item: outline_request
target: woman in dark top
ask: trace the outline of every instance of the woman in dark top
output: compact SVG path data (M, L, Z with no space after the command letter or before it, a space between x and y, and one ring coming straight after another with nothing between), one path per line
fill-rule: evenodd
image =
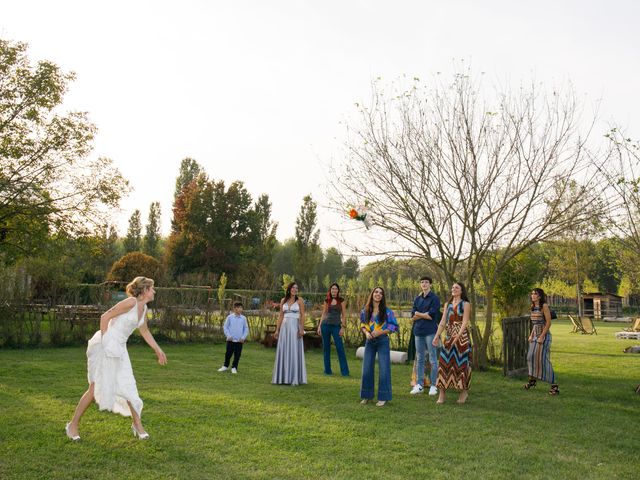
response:
M340 365L341 375L346 376L350 375L342 339L346 325L346 314L344 301L340 296L340 288L337 283L333 283L330 287L323 306L323 310L317 334L322 336L324 360L324 372L327 376L332 374L330 353L331 349L331 335L333 337L337 352Z

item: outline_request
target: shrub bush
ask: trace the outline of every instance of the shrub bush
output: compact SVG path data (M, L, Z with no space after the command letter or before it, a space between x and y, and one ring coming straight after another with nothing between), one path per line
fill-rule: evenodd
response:
M108 280L113 281L119 281L128 282L138 276L142 276L153 279L159 283L163 275L162 266L155 258L140 252L130 252L122 257L114 263L108 275Z

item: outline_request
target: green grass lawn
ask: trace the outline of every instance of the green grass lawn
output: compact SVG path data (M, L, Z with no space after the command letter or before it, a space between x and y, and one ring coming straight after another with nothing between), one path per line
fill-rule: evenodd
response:
M83 348L0 350L0 479L59 478L115 479L286 478L637 478L640 467L640 396L632 391L640 381L640 355L624 355L622 348L640 342L616 340L613 335L622 325L598 324L599 336L569 334L569 324L558 320L553 327L552 358L561 389L560 397L549 397L545 383L530 391L522 391L523 379L507 379L497 370L474 373L468 404L456 405L453 391L445 405L436 405L434 397L409 395L410 365L394 365L392 371L394 400L383 408L359 405L360 361L355 359L354 350L348 351L352 377L323 376L321 350L309 351L306 356L309 385L296 387L270 385L275 350L256 344L246 344L238 375L216 372L223 359L224 345L164 346L170 362L166 368L158 366L150 349L139 345L129 347L141 397L145 402L143 421L152 438L145 442L132 438L129 419L90 407L81 424L82 442L71 443L62 431L86 385L86 359ZM339 371L334 350L334 371Z

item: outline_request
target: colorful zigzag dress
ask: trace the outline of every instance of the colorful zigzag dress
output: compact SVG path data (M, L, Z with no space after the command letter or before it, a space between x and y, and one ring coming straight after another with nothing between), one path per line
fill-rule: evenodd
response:
M465 301L461 301L456 308L451 304L448 305L446 315L446 335L443 348L439 357L437 387L439 389L447 389L452 388L458 390L468 390L471 376L472 347L467 327L455 343L452 340L460 331L462 325Z

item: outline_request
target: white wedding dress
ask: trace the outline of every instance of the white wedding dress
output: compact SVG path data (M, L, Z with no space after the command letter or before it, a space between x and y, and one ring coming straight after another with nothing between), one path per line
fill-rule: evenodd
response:
M98 330L89 341L87 350L88 368L88 380L90 384L95 382L94 391L95 400L100 410L107 410L127 416L132 416L127 402L130 402L136 412L140 417L143 403L139 396L126 345L127 340L133 331L144 323L147 310L146 304L140 320L137 316L137 301L131 310L110 320L107 330L103 336Z

